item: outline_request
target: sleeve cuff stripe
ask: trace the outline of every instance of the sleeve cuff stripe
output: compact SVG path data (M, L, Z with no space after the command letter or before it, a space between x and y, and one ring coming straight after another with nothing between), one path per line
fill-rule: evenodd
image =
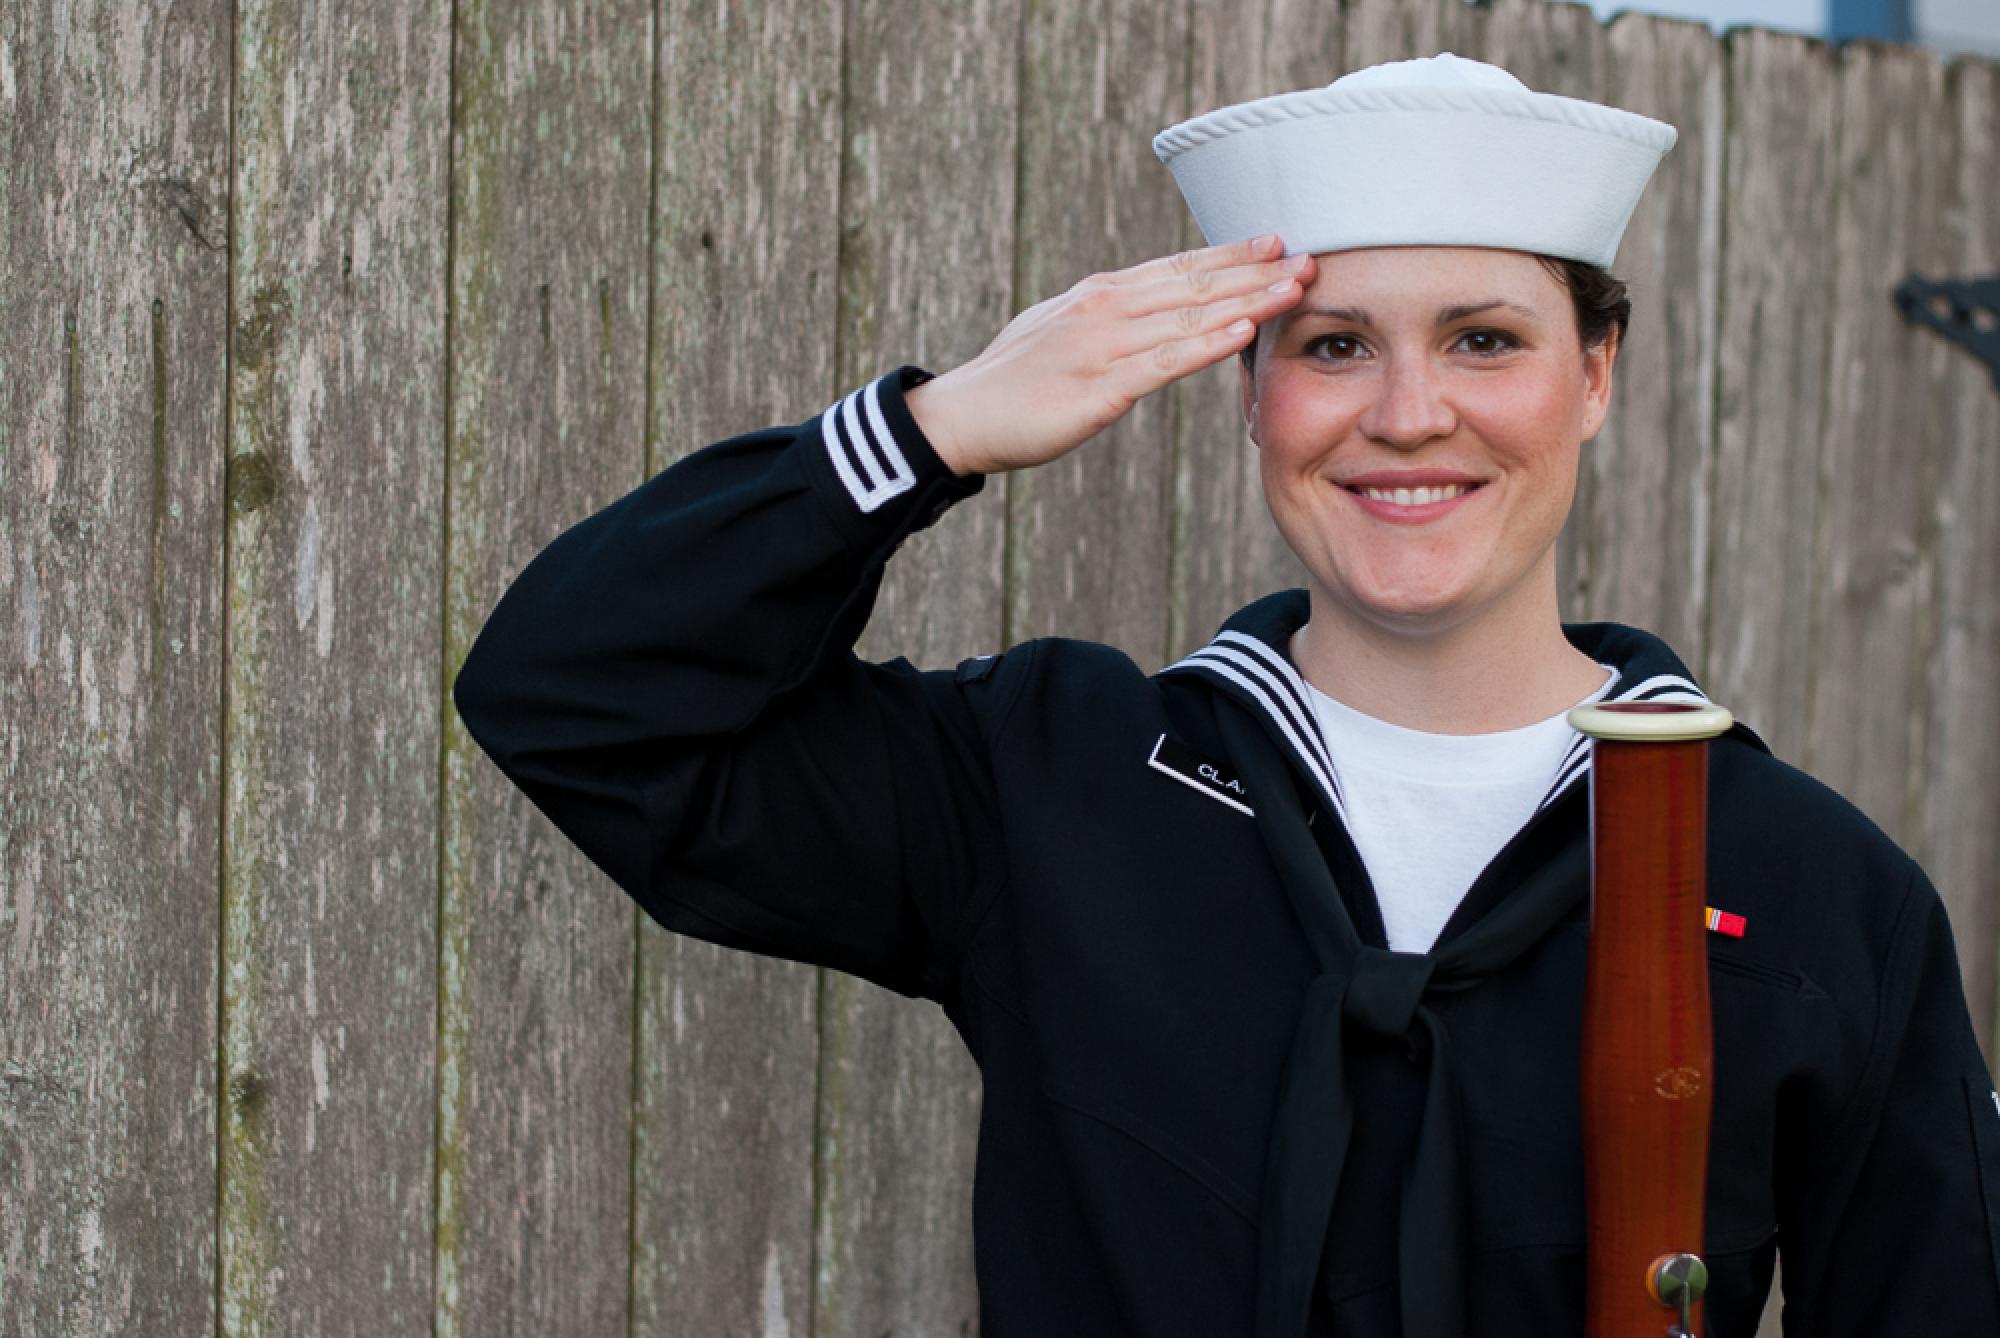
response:
M881 444L888 467L888 475L892 480L907 479L914 483L914 476L883 415L879 399L881 382L877 380L866 386L863 397L867 423L875 441Z
M881 412L879 382L872 382L844 398L822 416L822 436L837 476L861 512L872 512L892 498L915 487L915 475Z
M878 489L893 476L894 470L886 466L879 451L864 433L857 408L858 392L843 399L837 409L837 424L841 440L870 489Z

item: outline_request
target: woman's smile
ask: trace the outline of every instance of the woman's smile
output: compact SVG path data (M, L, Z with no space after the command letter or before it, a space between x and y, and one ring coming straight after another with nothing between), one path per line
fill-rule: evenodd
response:
M1339 486L1352 495L1365 514L1391 524L1412 525L1428 524L1453 513L1483 485L1480 479L1449 470L1421 469L1417 470L1380 470L1340 481Z

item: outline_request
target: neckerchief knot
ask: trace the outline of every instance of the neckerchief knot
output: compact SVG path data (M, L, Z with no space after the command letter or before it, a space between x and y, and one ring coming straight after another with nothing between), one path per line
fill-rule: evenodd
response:
M1432 980L1435 964L1429 955L1390 951L1363 945L1356 951L1343 1003L1343 1013L1347 1021L1369 1034L1393 1040L1406 1038L1415 1021L1419 1005Z

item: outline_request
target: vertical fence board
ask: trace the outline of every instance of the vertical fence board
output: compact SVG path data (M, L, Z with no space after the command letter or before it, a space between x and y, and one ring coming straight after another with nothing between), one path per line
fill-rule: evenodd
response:
M1834 241L1831 343L1815 554L1809 752L1811 769L1901 841L1911 835L1907 818L1923 733L1911 723L1921 706L1930 573L1919 552L1929 520L1929 453L1934 444L1933 335L1898 321L1889 294L1911 269L1935 272L1939 182L1950 140L1939 133L1942 75L1935 58L1921 50L1857 43L1841 49L1837 92L1840 123L1836 206L1828 228Z
M1587 6L1543 0L1494 0L1486 21L1480 57L1506 68L1533 90L1594 101L1604 98L1609 60L1605 31ZM1598 544L1592 446L1586 443L1577 475L1575 496L1556 546L1559 609L1565 619L1575 620L1587 605L1594 574L1590 558ZM1649 187L1649 204L1657 208L1658 200Z
M1931 383L1942 410L1931 528L1935 580L1928 674L1928 736L1915 836L1916 850L1949 906L1968 998L1990 1068L2000 1061L2000 1038L1996 1038L1996 948L2000 948L2000 704L2000 457L2000 392L1988 370L1962 349L1945 348ZM1993 184L2000 179L2000 64L1965 61L1952 68L1945 117L1955 149L1941 222L1944 244L1938 277L1989 277L2000 271L2000 207Z
M629 38L652 27L648 0L625 0L609 8L556 0L524 5L460 0L454 64L449 480L445 666L449 680L509 579L560 530L640 482L644 460L650 129L651 47ZM440 1335L625 1333L629 1321L634 909L481 754L449 708L444 729L437 1330Z
M147 7L29 3L0 9L0 328L0 1185L0 1334L15 1338L61 1334L210 1332L214 1325L218 817L220 804L221 431L224 412L229 8L211 3L172 16Z
M842 18L840 0L776 0L754 7L665 0L659 12L650 366L650 467L658 468L714 439L815 414L834 397ZM647 919L640 935L634 1272L634 1334L810 1333L818 978L812 968L727 950L662 931Z
M1730 33L1720 329L1720 401L1714 478L1704 687L1790 761L1802 761L1807 740L1805 688L1810 662L1808 611L1816 577L1812 542L1818 446L1822 433L1832 240L1826 229L1801 223L1828 217L1832 208L1834 73L1829 49L1801 38L1758 29Z
M1275 590L1306 584L1306 576L1271 519L1262 489L1259 452L1248 436L1241 405L1239 359L1235 357L1177 383L1172 390L1174 427L1173 529L1168 658L1176 658L1208 640L1224 617L1250 600ZM1327 83L1341 72L1341 14L1338 6L1277 0L1251 5L1195 0L1191 34L1189 112L1195 114L1254 98ZM1193 249L1206 243L1184 206L1181 246Z
M1546 0L1492 0L1487 7L1480 58L1504 66L1533 90L1596 101L1604 96L1608 62L1605 31L1587 5Z
M941 373L977 354L1011 313L1019 6L1011 0L970 7L912 7L898 0L853 0L847 11L838 382L843 390L909 361ZM965 1334L978 1329L978 1296L973 1273L971 1191L980 1102L978 1071L943 1012L829 970L822 977L816 1286L813 1331L816 1335ZM938 667L999 647L1003 632L1002 562L1007 479L995 477L984 492L908 543L890 568L860 653Z
M1055 295L1091 273L1119 269L1179 250L1184 207L1169 175L1151 151L1151 138L1185 110L1186 7L1117 0L1062 5L1033 0L1026 19L1019 131L1021 159L1016 304L1022 307ZM1008 635L1015 639L1054 632L1095 638L1120 647L1143 664L1157 664L1167 649L1171 476L1172 397L1156 394L1140 402L1120 423L1061 460L1008 479Z
M449 37L447 14L370 5L336 11L250 3L238 10L233 312L230 419L224 885L223 1308L230 1334L417 1332L431 1325L438 747Z
M1591 541L1588 615L1645 627L1658 633L1693 667L1701 664L1716 355L1724 68L1719 41L1705 25L1627 15L1614 22L1608 33L1611 63L1606 95L1613 104L1675 124L1680 136L1656 173L1622 241L1616 272L1627 281L1634 306L1628 338L1619 358L1611 414L1605 430L1587 452Z

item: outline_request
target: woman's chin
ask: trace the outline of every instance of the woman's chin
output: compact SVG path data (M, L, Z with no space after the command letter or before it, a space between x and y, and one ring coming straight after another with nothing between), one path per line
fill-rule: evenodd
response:
M1360 620L1386 630L1408 635L1425 635L1452 629L1468 616L1466 592L1455 588L1445 589L1424 585L1403 585L1375 588L1351 588L1327 592L1335 603Z

